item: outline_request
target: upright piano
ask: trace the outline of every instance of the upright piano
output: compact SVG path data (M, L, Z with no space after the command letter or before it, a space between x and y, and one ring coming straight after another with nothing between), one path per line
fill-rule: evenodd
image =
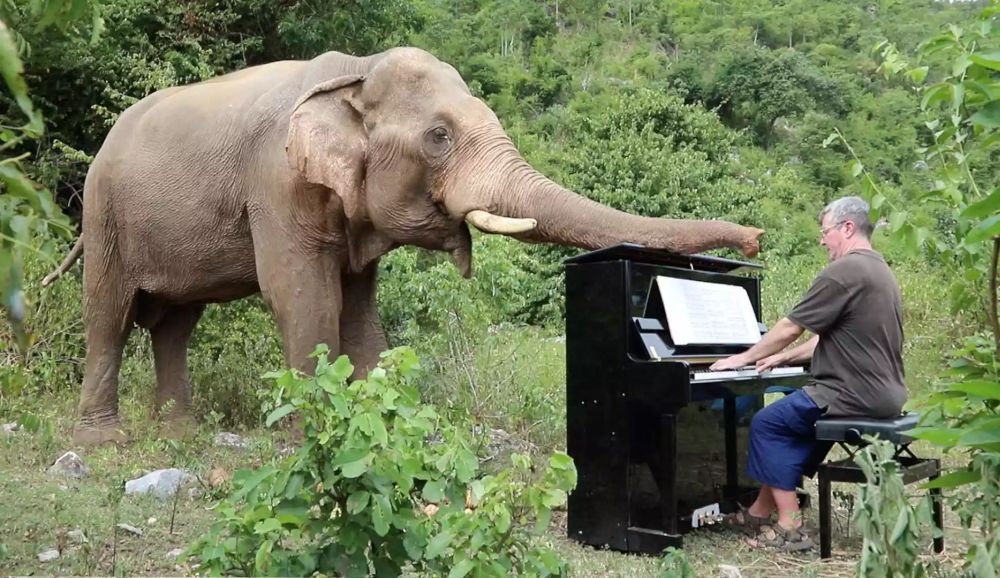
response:
M763 407L765 392L780 396L804 385L809 377L804 368L779 368L761 374L752 368L723 372L709 372L707 367L716 360L748 349L748 344L694 342L689 336L679 340L680 327L670 328L658 284L678 278L689 286L712 289L708 293L737 291L740 299L745 291L757 340L767 329L761 322L759 265L705 255L679 255L628 243L571 257L565 263L567 402L567 449L578 470L578 484L568 501L568 536L582 543L624 551L658 555L667 547L683 547L683 532L721 520L721 516L753 501L757 489L745 473L749 424L755 412ZM721 288L686 281L727 285Z

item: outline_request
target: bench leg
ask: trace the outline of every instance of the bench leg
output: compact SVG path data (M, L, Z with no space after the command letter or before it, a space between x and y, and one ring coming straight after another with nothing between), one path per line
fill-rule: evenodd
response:
M830 558L831 554L831 544L832 540L831 531L831 484L822 465L821 465L818 472L819 498L819 511L820 555L823 559Z
M942 553L944 549L944 530L942 493L940 488L931 488L929 492L932 502L932 515L935 526L937 527L941 534L940 536L933 538L933 548L935 553ZM931 481L939 477L936 473L929 478ZM936 464L939 464L938 460L934 460Z

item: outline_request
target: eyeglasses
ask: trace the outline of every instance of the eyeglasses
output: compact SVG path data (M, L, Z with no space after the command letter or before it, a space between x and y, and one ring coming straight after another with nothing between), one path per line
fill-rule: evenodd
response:
M821 228L820 233L821 233L820 237L823 238L830 232L828 231L838 228L847 221L840 221L830 226L825 228Z

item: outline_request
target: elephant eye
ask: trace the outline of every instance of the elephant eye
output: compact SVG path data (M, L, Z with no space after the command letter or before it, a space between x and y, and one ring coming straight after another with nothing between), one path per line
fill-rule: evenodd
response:
M442 127L438 127L432 130L432 137L433 141L437 144L442 144L450 142L450 137L446 129Z

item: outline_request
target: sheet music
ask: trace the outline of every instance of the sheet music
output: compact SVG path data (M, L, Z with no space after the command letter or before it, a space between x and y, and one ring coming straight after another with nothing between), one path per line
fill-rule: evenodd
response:
M751 345L760 341L760 333L755 315L748 295L743 287L736 285L713 283L662 276L657 276L656 281L672 339L675 345L723 344L728 345Z

